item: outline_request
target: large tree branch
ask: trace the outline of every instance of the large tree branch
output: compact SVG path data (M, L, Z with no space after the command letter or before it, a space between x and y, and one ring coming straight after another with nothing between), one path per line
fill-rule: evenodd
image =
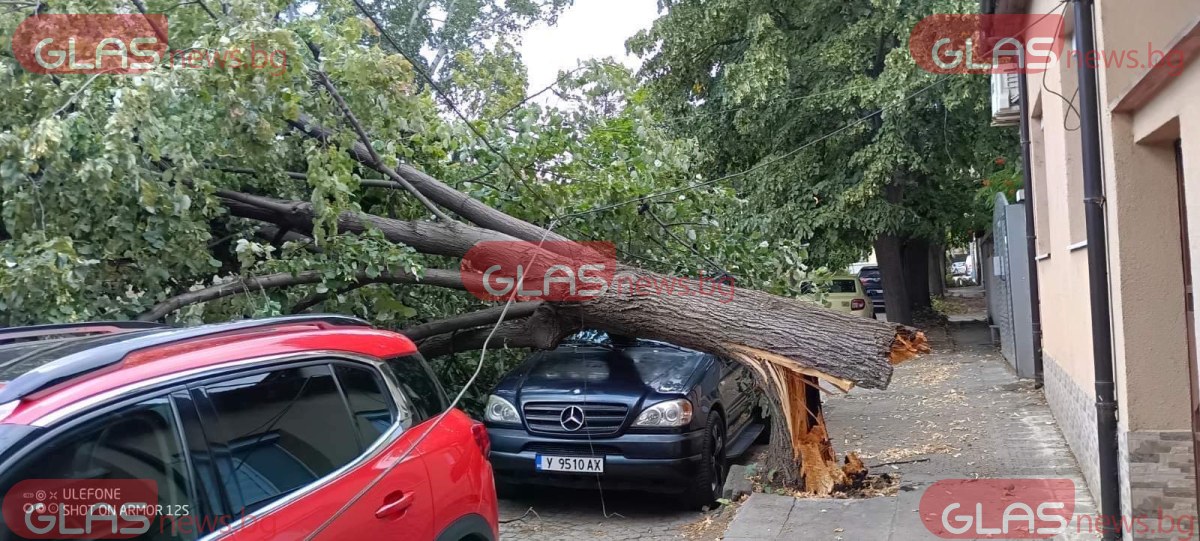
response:
M514 302L505 310L504 304L444 319L433 321L407 328L401 332L414 341L420 341L433 336L493 324L500 321L500 317L503 312L507 321L525 318L531 316L544 303L537 301L528 302Z
M137 318L142 321L154 321L162 318L174 311L191 304L206 302L233 295L283 287L321 283L324 279L324 271L310 270L294 274L285 272L246 278L235 281L181 294L162 301ZM365 283L425 284L454 289L463 289L460 271L440 269L426 269L423 277L419 278L411 274L399 272L386 272L373 277L361 272L354 277L355 281Z
M369 227L379 229L389 241L411 246L419 252L427 254L460 257L479 242L492 241L512 241L517 240L507 235L456 222L403 221L378 216L347 211L340 214L338 220L339 233L362 233ZM218 195L233 216L262 221L289 228L293 232L311 235L315 216L311 204L305 202L281 200L230 191L218 191Z
M437 219L451 222L451 218L444 213L432 202L401 176L395 173L386 167L382 159L374 148L372 141L365 129L326 74L317 68L314 73L319 83L323 86L333 99L359 138L361 145L365 147L374 166L411 194L423 205L432 212Z
M303 313L315 306L324 302L333 296L344 294L368 285L367 283L355 283L337 290L330 290L320 293L314 293L307 296L296 303L290 308L290 313L295 314Z
M632 267L618 266L611 291L589 302L558 307L556 313L569 315L568 319L543 318L542 324L552 324L558 327L585 325L616 333L657 339L733 358L747 355L798 373L819 376L839 386L887 387L892 372L890 362L925 350L924 339L906 327L842 314L799 301L723 284L663 275ZM389 240L406 244L421 253L460 257L479 242L515 239L507 235L455 222L407 222L347 211L338 218L338 229L344 233L361 233L368 225L381 231ZM303 233L311 233L314 215L310 204L294 201L283 201L240 193L233 196L219 194L235 216L267 221ZM452 349L461 350L463 337L456 338Z
M563 316L556 306L542 302L528 317L514 321L506 321L495 327L495 333L488 345L489 349L520 348L553 349L562 339L581 329L579 320ZM417 341L419 349L423 355L430 358L455 353L481 349L493 329L493 324L475 328L436 335Z
M304 243L303 249L315 253L320 253L324 250L312 244L314 241L311 237L269 224L263 224L256 229L254 233L256 237L276 245L277 239L282 239L282 243L291 242Z
M385 175L395 181L394 175L404 178L415 188L434 202L480 227L503 233L521 240L539 242L543 237L548 241L565 241L570 240L554 232L547 233L543 228L508 215L473 198L406 164L400 164L393 170L373 161L369 150L360 143L356 143L346 151L358 162ZM331 142L335 132L317 123L311 116L303 114L296 120L290 121L291 125L303 133L319 141Z

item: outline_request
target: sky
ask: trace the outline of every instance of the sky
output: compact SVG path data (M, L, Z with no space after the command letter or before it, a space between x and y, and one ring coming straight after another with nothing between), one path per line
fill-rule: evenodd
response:
M563 12L553 27L543 24L530 28L524 36L521 52L529 73L529 91L537 92L557 80L559 70L572 70L581 59L613 57L634 68L640 64L637 58L626 54L624 41L639 30L649 27L657 16L657 0L575 0L574 4Z

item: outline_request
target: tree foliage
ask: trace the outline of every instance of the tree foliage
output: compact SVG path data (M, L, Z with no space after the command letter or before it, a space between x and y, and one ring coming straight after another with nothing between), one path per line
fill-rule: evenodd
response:
M856 0L847 2L738 0L667 1L668 12L650 28L630 40L628 45L646 59L642 72L655 103L668 112L674 133L695 135L703 152L702 166L717 176L756 167L756 171L730 182L748 204L747 218L730 224L730 236L763 232L769 237L807 243L812 264L839 267L863 257L880 233L941 242L975 224L974 191L994 157L1011 153L1016 144L1012 133L991 127L986 76L935 76L919 69L907 50L908 34L918 20L931 13L973 12L978 4L959 0Z
M920 81L920 74L883 68L899 61L888 37L869 79L896 87L846 91L845 83L861 83L854 59L833 54L897 32L904 20L813 4L812 14L856 29L835 40L795 31L789 15L764 4L748 11L727 0L671 4L652 32L630 42L649 59L643 79L612 61L588 62L562 77L554 90L564 105L550 108L530 99L516 35L531 23L554 18L566 0L420 0L301 2L236 0L79 1L14 5L0 23L9 36L24 17L40 13L169 13L171 49L199 54L260 51L271 63L191 61L173 54L144 74L45 75L27 72L4 50L0 116L1 322L5 324L137 318L189 323L321 309L359 315L398 330L432 322L470 321L436 336L443 343L472 345L489 329L477 321L496 310L464 294L421 285L453 286L458 259L480 240L542 239L612 240L629 271L649 280L668 274L733 276L739 286L794 296L813 259L834 262L859 249L854 242L880 228L919 227L921 211L911 203L885 214L878 205L879 188L904 174L942 172L925 145L950 140L900 129L935 112L955 110L949 97L888 113L847 131L847 139L791 150L804 132L826 127ZM583 303L534 303L521 305L522 319L495 327L522 347L549 347L590 321L602 330L665 339L744 362L773 390L773 410L787 414L789 438L775 441L812 451L836 471L827 437L817 401L787 399L822 377L845 390L854 384L886 388L893 363L928 350L916 331L840 314L756 291L725 300L638 297L618 291ZM840 109L772 109L771 92L825 91ZM794 46L811 47L836 77L813 76L791 53ZM457 387L476 366L451 355L439 365L444 377ZM737 35L710 46L685 35L696 30L723 30ZM484 381L504 370L504 363L488 363ZM836 481L808 481L828 493Z
M378 26L351 0L300 4L238 0L187 2L149 0L147 13L168 13L171 50L269 51L273 62L267 69L165 58L160 66L141 75L45 75L24 71L9 48L0 53L0 183L0 325L132 318L179 294L270 273L320 271L321 283L250 291L184 307L168 315L168 321L190 324L313 309L353 314L399 329L481 307L481 302L459 293L409 285L363 284L357 277L458 266L454 259L420 254L371 230L352 236L335 235L339 213L350 210L403 219L428 219L429 211L404 192L370 183L381 176L355 162L345 151L358 141L349 121L316 74L326 73L388 164L409 164L512 216L546 226L556 217L682 186L708 175L698 165L699 150L693 139L674 134L631 72L612 61L591 61L563 77L554 89L563 105L552 108L530 99L524 67L515 47L524 27L556 17L566 1L409 0L363 4ZM727 186L714 186L643 206L629 205L557 221L558 231L576 238L613 240L625 261L663 272L692 275L730 271L742 284L784 293L802 255L791 241L755 231L733 240L728 233L750 204ZM224 190L309 202L317 218L309 235L233 216L220 197ZM42 13L138 13L138 2L70 1L8 9L0 21L6 36L37 8ZM325 145L295 129L302 113L338 130ZM442 366L452 382L464 382L472 364L450 360ZM400 41L396 50L381 30Z

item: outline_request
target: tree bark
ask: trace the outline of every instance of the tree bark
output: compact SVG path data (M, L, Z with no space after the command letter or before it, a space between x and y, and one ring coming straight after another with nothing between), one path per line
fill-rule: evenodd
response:
M929 262L928 275L929 291L932 296L943 296L945 293L945 280L946 270L944 257L945 249L943 245L939 243L934 243L929 246Z
M705 289L703 284L684 293L677 288L671 294L669 286L679 279L619 264L613 281L619 284L634 284L630 287L615 287L594 300L561 308L565 313L578 315L585 327L593 327L613 333L668 341L682 346L732 358L747 356L797 372L820 377L842 388L858 385L870 388L885 388L890 381L891 369L889 363L897 335L912 335L912 330L892 324L851 315L749 289Z
M517 348L528 348L545 350L552 349L564 338L581 329L577 320L563 317L555 306L547 303L542 303L527 318L514 321L507 321L497 326L488 347L494 349ZM492 330L492 326L488 325L464 330L451 332L417 340L419 351L428 358L455 353L477 350L481 348Z
M420 341L433 336L444 334L453 333L460 330L486 326L499 321L503 312L505 321L526 318L532 316L543 303L539 301L530 302L516 302L506 308L504 304L477 311L459 315L454 317L429 322L404 329L400 331L414 341Z
M904 257L903 268L906 284L906 290L912 310L915 312L927 310L932 307L929 285L929 242L919 238L910 238L905 243L903 251Z
M819 376L842 388L858 385L871 388L885 388L891 377L891 361L898 355L916 354L924 346L910 347L918 336L915 330L828 310L812 304L727 285L689 280L685 287L679 279L619 264L615 269L614 288L592 301L559 307L560 312L579 318L580 324L612 332L673 342L686 347L726 356L747 355L811 375ZM403 243L422 253L462 257L476 242L514 240L509 235L454 222L408 222L370 215L345 212L339 218L339 230L344 233L362 232L369 223L392 241ZM272 199L226 192L218 194L236 216L267 221L303 233L311 233L314 216L310 203Z
M888 322L911 326L913 320L910 301L907 292L907 285L904 273L902 242L900 238L894 235L883 234L878 236L875 242L875 250L882 277L882 285L884 294L886 318Z
M338 218L339 233L355 234L365 232L368 226L379 230L390 241L411 246L419 252L427 254L460 257L479 242L492 241L513 241L518 240L502 233L455 222L404 221L366 214L344 212ZM217 192L233 216L268 222L280 226L287 226L291 231L307 235L312 234L315 215L311 204L306 202L278 200L256 196L246 200L246 194L239 194L235 199L232 192Z

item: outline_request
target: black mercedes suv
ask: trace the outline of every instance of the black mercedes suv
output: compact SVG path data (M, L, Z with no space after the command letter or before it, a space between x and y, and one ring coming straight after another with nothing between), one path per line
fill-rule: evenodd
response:
M535 353L500 381L486 405L485 422L492 445L490 457L500 490L509 492L523 485L546 485L585 488L631 489L680 494L687 506L700 507L720 498L729 460L742 454L770 425L763 419L761 397L750 370L739 363L661 342L613 337L593 332L588 341L570 341L551 351Z

